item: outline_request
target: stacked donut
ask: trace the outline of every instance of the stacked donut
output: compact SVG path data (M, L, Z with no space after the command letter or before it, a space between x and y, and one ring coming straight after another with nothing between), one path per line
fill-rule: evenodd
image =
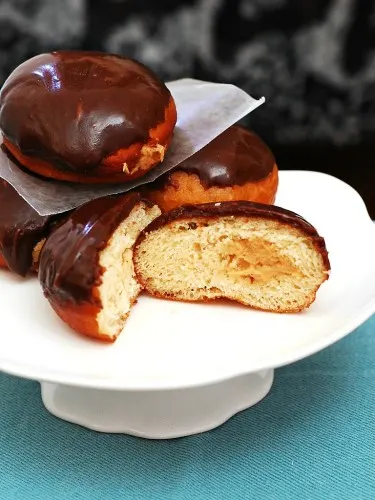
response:
M324 241L310 224L296 214L273 206L278 188L278 167L270 148L253 132L235 124L193 156L149 184L144 184L138 191L96 199L68 213L44 217L35 212L5 180L0 183L0 265L22 276L37 271L45 295L60 318L79 333L113 342L122 330L133 304L142 290L161 297L176 300L202 301L223 297L266 311L297 312L311 305L321 284L329 277L329 261ZM78 184L122 182L141 177L162 162L171 142L177 118L175 102L167 87L147 68L136 61L105 53L61 51L37 56L22 64L9 76L0 93L0 127L3 139L2 148L18 166L33 175Z

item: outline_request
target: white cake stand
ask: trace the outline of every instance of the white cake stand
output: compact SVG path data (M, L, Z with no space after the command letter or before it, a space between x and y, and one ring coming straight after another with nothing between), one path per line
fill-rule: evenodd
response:
M308 311L293 315L270 314L223 302L211 304L189 304L159 300L143 296L133 309L124 331L114 345L104 345L76 335L58 319L43 296L36 278L21 281L4 271L0 273L0 315L3 333L0 337L0 369L6 372L40 381L44 406L58 417L97 431L123 433L154 439L174 438L204 431L220 425L234 414L259 402L271 389L275 368L306 357L334 343L352 331L375 312L375 229L358 194L343 182L320 172L281 172L277 204L300 213L312 223L325 238L330 254L332 269L331 279L320 288L316 301Z

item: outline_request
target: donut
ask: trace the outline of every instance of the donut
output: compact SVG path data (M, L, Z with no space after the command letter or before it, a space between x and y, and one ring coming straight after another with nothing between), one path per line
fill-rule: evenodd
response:
M297 214L275 206L240 201L208 204L181 207L165 213L153 221L140 235L135 244L133 258L137 279L149 294L167 299L189 301L203 301L221 298L230 299L259 310L282 313L299 312L309 307L315 300L318 289L329 276L330 264L324 239L318 233L315 228Z
M71 51L57 51L36 56L23 63L12 72L2 87L0 95L0 128L3 138L3 144L25 169L47 178L78 183L111 183L128 181L141 176L162 161L170 143L177 117L175 103L167 87L146 67L137 61L101 52Z
M46 241L40 254L39 279L45 296L58 316L75 331L83 335L113 343L123 328L131 307L136 300L141 288L135 278L132 260L132 249L135 241L141 231L156 217L161 213L158 207L148 200L142 198L139 193L131 193L96 199L89 202L72 212L67 219L54 230Z
M41 216L23 199L11 185L0 178L0 267L7 268L23 278L30 272L37 270L40 249L43 244L44 240L54 226L63 215L49 216Z
M197 204L226 201L238 201L242 200L270 204L274 203L278 185L278 168L273 154L264 142L253 132L239 125L234 125L229 128L205 147L146 187L148 197L160 206L164 212L186 204Z

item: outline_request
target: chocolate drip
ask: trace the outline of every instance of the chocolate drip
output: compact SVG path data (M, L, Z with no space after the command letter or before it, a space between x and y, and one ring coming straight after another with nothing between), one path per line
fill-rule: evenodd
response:
M275 158L270 150L256 134L238 125L233 125L201 150L180 164L172 171L166 174L160 182L162 183L169 180L172 173L176 171L181 171L198 175L202 183L207 188L214 186L220 186L224 187L236 185L243 185L249 182L256 182L265 178L271 173L275 163Z
M21 276L25 276L32 266L33 262L32 255L34 248L48 233L54 218L50 216L40 216L16 191L12 186L3 180L0 180L0 250L8 267L14 272Z
M18 147L23 154L50 162L61 170L85 172L94 170L106 156L137 142L143 142L148 139L150 130L163 122L170 97L169 90L152 72L140 63L114 55L97 52L61 51L37 56L23 63L9 76L0 93L0 128L5 138Z
M63 303L79 304L85 302L100 305L100 297L92 295L93 288L100 285L102 275L104 270L99 263L100 253L107 245L108 241L121 222L127 217L135 206L142 201L152 207L152 202L142 199L138 193L110 196L91 201L75 210L64 223L51 234L43 248L40 258L39 276L46 298L56 298Z

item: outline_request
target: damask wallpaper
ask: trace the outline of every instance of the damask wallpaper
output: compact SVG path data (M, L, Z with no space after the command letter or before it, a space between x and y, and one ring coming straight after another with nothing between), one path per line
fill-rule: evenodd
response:
M267 103L249 117L246 123L282 152L294 146L317 147L327 146L336 151L350 151L355 160L359 145L362 156L373 171L369 156L375 151L372 147L375 130L375 0L58 0L0 0L0 85L12 69L25 59L39 52L61 48L79 48L110 51L137 58L154 69L159 75L168 80L189 76L197 78L234 83L255 96L265 95ZM351 166L346 165L343 176L351 174Z

